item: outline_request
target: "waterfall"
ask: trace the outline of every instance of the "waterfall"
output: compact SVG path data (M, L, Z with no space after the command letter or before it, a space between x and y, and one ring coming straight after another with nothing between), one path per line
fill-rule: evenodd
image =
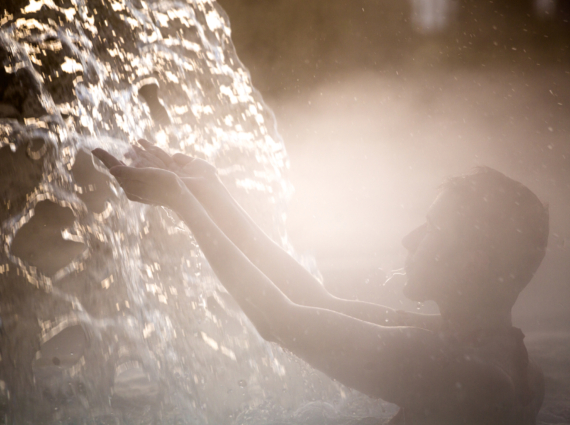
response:
M292 252L285 230L286 201L291 190L286 175L288 160L274 117L251 82L232 45L229 21L222 9L212 0L163 1L127 0L11 0L0 17L0 244L0 424L170 424L339 423L376 414L386 407L342 388L277 346L264 342L227 292L219 284L187 228L168 210L129 202L118 185L89 151L99 146L128 161L129 144L142 137L169 151L179 151L206 159L217 166L222 179L237 200L273 239Z

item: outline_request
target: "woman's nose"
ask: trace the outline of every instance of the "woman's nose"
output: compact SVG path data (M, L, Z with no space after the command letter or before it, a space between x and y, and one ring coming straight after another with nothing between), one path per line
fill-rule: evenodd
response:
M412 231L402 239L402 244L408 251L413 252L416 250L419 244L425 235L427 228L427 222Z

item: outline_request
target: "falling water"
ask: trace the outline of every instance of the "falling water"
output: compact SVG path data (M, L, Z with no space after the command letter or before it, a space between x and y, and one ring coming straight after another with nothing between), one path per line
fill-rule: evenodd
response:
M142 0L11 0L0 18L0 215L2 252L0 258L0 424L129 424L356 423L364 417L388 418L391 406L369 400L339 386L279 348L263 341L216 279L188 230L167 210L129 202L108 173L89 153L98 146L126 159L130 143L144 137L163 148L198 156L214 164L233 195L272 238L293 253L284 230L285 209L289 188L285 173L288 160L273 116L251 84L250 76L238 59L231 42L228 18L213 0L146 2Z

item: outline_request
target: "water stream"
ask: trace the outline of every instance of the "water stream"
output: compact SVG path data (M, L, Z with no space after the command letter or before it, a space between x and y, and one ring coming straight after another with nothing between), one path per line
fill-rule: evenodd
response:
M164 148L199 156L215 164L228 188L264 230L291 252L284 226L286 202L290 189L286 176L287 156L275 126L274 117L257 92L233 48L228 17L214 1L206 0L146 2L142 0L11 0L0 17L0 252L0 424L325 424L372 423L390 416L391 406L369 400L338 385L274 345L264 342L224 289L218 283L188 230L167 210L129 202L108 173L88 152L99 146L123 158L130 144L142 136Z

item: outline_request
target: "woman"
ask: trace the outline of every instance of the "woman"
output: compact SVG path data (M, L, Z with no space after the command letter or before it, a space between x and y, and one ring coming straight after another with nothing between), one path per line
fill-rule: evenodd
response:
M101 149L92 151L108 168L131 200L171 208L187 224L220 281L235 299L263 338L281 345L334 379L365 394L397 404L402 408L392 423L409 424L533 424L543 399L543 381L541 371L528 360L522 333L511 325L511 309L520 291L530 280L544 255L548 233L548 213L530 189L496 171L484 168L472 175L456 178L446 184L427 214L427 222L405 237L403 243L408 250L406 296L417 301L434 300L440 307L441 315L424 315L398 311L369 303L339 299L329 294L317 280L266 235L234 200L218 178L215 168L204 161L181 154L170 155L141 139L142 149L137 147L137 167L129 167Z

